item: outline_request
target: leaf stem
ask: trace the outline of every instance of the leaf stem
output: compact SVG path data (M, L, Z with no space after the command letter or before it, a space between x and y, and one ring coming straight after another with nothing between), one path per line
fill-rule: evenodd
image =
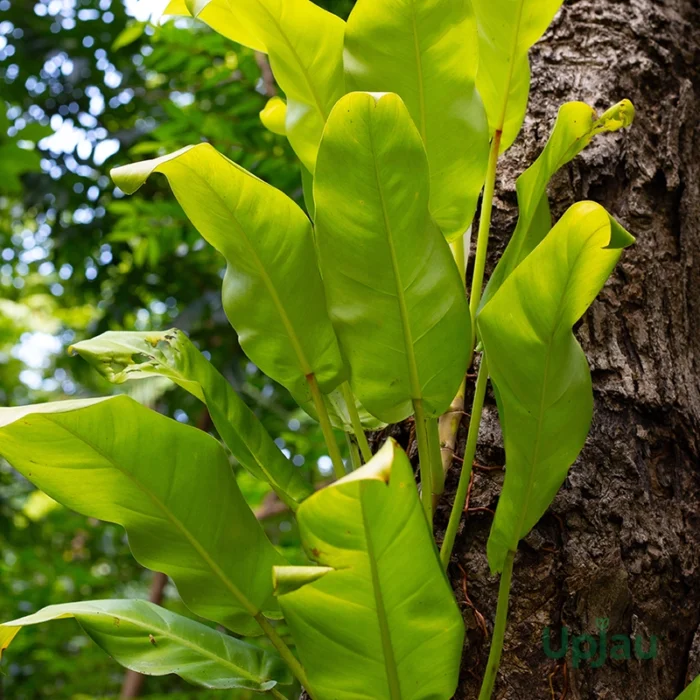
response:
M307 691L312 698L313 696L309 684L308 678L304 669L298 660L284 641L279 635L271 623L266 619L262 613L260 613L254 617L263 631L297 679Z
M431 480L433 504L437 503L438 498L444 491L445 476L442 465L442 459L440 438L438 422L438 418L426 418L426 428L428 435L430 450Z
M441 562L445 571L450 560L458 528L466 502L467 493L472 471L481 419L488 377L488 369L486 359L482 354L482 358L478 373L473 400L466 447L457 490L451 512L445 536L440 553Z
M351 434L346 432L345 435L349 453L351 462L351 467L353 471L359 469L362 465L362 463L358 446Z
M495 624L487 666L478 700L490 700L493 692L502 654L508 611L510 590L515 552L509 551L506 558L500 580Z
M477 244L475 258L470 297L470 311L472 323L472 354L475 343L476 335L476 316L481 300L486 258L488 246L496 178L496 172L502 132L496 130L492 140L485 181L477 240Z
M466 388L466 376L462 381L456 395L450 405L449 410L439 417L438 426L442 466L442 475L443 483L453 461L453 457L456 444L457 435L464 409L464 400ZM467 251L470 247L471 233L471 225L467 232L450 244L452 254L460 274L460 278L466 291L466 263Z
M463 235L450 243L452 254L458 269L463 283L466 287L465 271L466 273L466 259L464 235Z
M337 479L342 478L346 473L341 454L333 432L333 429L325 402L322 395L315 375L312 373L305 376L308 382L323 434L333 465L334 472Z
M490 150L481 209L473 274L470 295L471 337L469 363L471 366L476 340L476 319L481 299L495 189L496 175L502 132L498 130L494 133ZM485 356L482 354L473 401L466 448L458 487L441 551L441 560L445 570L449 563L457 531L465 504L468 487L471 476L488 377L488 370ZM444 420L445 435L443 441L448 446L454 446L456 433L460 422L455 412L463 410L464 402L464 384L453 402L454 410L450 420ZM445 463L451 462L451 455L447 455Z
M366 463L371 459L372 453L365 433L361 421L357 408L354 395L348 382L344 382L341 386L341 390L343 395L352 424L355 437L364 461Z
M432 494L433 490L432 475L433 471L431 463L431 447L428 433L425 413L421 399L413 399L415 426L415 430L418 448L420 468L422 503L428 525L432 533L433 521L433 511Z
M446 476L452 464L456 446L457 435L464 411L464 403L466 388L466 377L461 382L459 389L450 406L449 410L440 417L439 422L439 438L440 444L443 475L443 481Z
M272 688L267 692L269 692L271 696L275 698L277 700L287 700L286 696L285 696L274 688Z

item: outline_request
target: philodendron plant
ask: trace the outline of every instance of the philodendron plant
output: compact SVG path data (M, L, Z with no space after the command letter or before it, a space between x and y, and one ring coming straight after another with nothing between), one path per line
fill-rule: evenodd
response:
M599 115L580 101L562 105L545 150L516 182L520 216L508 247L482 293L498 157L514 142L524 118L529 92L528 52L557 13L562 0L358 0L347 23L306 0L173 0L167 13L196 16L230 39L266 54L284 99L274 98L260 116L267 127L286 136L301 161L308 215L286 196L203 143L112 171L114 182L130 195L154 173L163 174L195 228L226 258L223 306L248 358L285 387L321 425L337 480L316 494L232 388L182 332L108 333L72 348L114 383L164 376L205 403L221 440L157 414L124 395L0 409L0 452L17 470L55 499L86 515L124 525L137 561L171 577L188 609L227 630L223 632L141 601L104 600L55 606L0 626L0 650L25 626L70 616L121 665L153 675L173 673L208 688L244 688L282 698L299 692L294 677L314 700L448 700L456 691L464 638L464 624L446 576L467 493L487 385L493 386L504 436L507 472L487 547L490 567L501 576L499 603L480 699L491 698L503 643L511 575L518 544L544 514L585 442L594 404L588 364L571 330L605 283L632 237L596 202L578 202L552 226L546 191L550 178L598 135L630 125L635 110L626 99ZM240 494L230 456L243 468L268 484L296 518L309 565L291 567L273 546ZM473 362L478 369L464 462L447 530L438 550L433 534L433 511L453 461L456 430L463 412L466 373ZM420 490L405 452L390 439L373 457L364 431L413 416L420 463ZM465 280L472 219L483 190L471 284ZM332 428L347 431L351 448L345 461ZM249 641L264 634L270 645Z

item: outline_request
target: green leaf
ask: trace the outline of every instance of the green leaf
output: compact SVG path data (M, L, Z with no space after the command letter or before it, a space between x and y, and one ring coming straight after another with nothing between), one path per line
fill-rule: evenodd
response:
M413 412L412 400L422 400L428 415L439 415L448 408L466 371L470 330L469 315L463 286L446 241L430 216L428 163L420 136L401 98L394 94L376 95L355 92L341 99L331 114L320 148L314 187L316 207L316 236L331 316L350 369L350 381L356 396L370 413L389 424L400 421Z
M264 108L259 114L261 121L266 128L273 133L284 136L286 135L286 124L285 126L287 107L286 102L278 96L273 96L266 104Z
M230 2L226 0L180 0L169 5L164 14L183 14L197 17L224 36L249 47L268 54L271 68L276 81L287 97L286 130L290 142L300 160L310 172L314 171L317 150L325 122L334 104L344 92L343 61L343 42L345 23L338 17L307 0L247 0L243 2Z
M352 419L344 396L341 390L337 389L327 395L326 400L330 417L334 427L344 430L347 433L353 433L353 428ZM385 428L387 424L377 419L369 413L355 397L355 407L361 423L365 430L374 431ZM314 417L313 405L302 407Z
M443 572L418 499L411 465L402 450L391 439L366 466L312 496L298 509L301 539L307 554L319 564L313 567L275 567L275 577L280 603L317 700L449 700L457 687L464 631L462 618Z
M680 696L678 696L677 700L700 700L700 675L683 691Z
M430 210L437 224L449 240L462 235L470 225L484 180L489 150L488 124L483 104L475 88L478 54L476 20L469 0L358 0L348 20L345 42L345 63L348 88L376 92L395 92L401 96L423 139L429 162L431 178Z
M504 152L513 142L521 129L527 107L530 85L530 70L528 52L544 33L561 5L563 0L472 0L478 24L479 38L479 64L476 81L477 88L484 102L491 132L502 131L500 150Z
M263 372L289 389L295 396L310 400L306 377L314 373L323 392L332 391L344 378L344 367L337 341L327 311L324 290L317 264L310 220L290 198L221 155L209 143L183 148L170 155L117 168L111 172L115 183L128 194L135 192L153 172L164 173L185 212L202 236L227 258L227 270L223 285L224 308L231 323L238 333L241 346L248 356Z
M135 21L128 24L115 39L112 44L112 50L116 51L129 45L138 40L143 34L147 23Z
M285 562L270 543L242 496L223 449L215 439L201 431L159 415L123 395L111 398L56 402L18 408L0 408L0 453L24 476L58 502L82 514L125 526L134 557L144 566L171 576L187 606L196 614L219 623L240 634L257 634L261 632L253 617L276 606L272 595L271 566Z
M258 35L253 23L249 19L246 9L241 8L242 3L237 2L235 7L226 0L171 0L162 13L163 17L174 16L181 16L194 17L205 23L212 29L226 38L261 52L266 52L266 47L264 42Z
M302 188L304 203L310 219L313 221L315 217L315 204L313 198L313 175L302 165L300 166L301 174Z
M538 158L518 179L516 185L519 208L519 217L515 231L488 284L481 303L482 308L498 290L504 281L544 238L551 228L551 219L546 193L547 185L555 173L587 147L595 135L605 132L613 132L630 125L634 118L634 108L630 100L623 100L606 111L600 118L592 108L581 102L565 103L560 109L552 132L544 149Z
M49 606L34 614L0 625L0 655L23 627L73 617L92 640L121 665L132 670L152 676L175 674L196 685L212 689L242 688L265 693L280 682L291 682L288 672L277 654L249 644L143 600L101 600L89 602L80 602Z
M582 202L571 207L548 235L504 283L479 315L478 324L492 381L496 389L506 455L506 476L488 543L488 557L492 571L501 571L508 551L515 551L521 538L525 536L543 515L565 479L569 468L583 447L592 420L593 400L590 373L585 355L572 332L572 327L583 315L610 275L623 249L635 240L611 218L601 206L592 202Z
M224 442L241 465L257 478L269 482L282 500L295 510L299 503L313 492L312 487L304 481L299 470L284 456L255 415L224 378L181 331L173 329L165 332L108 332L93 339L78 343L70 348L89 362L111 383L120 384L132 379L141 379L158 376L166 377L206 404L215 427Z

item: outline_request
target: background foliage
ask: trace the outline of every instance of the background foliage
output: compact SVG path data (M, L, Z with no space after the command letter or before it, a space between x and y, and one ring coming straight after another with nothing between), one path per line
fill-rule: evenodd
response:
M67 355L69 344L108 330L183 329L206 351L309 478L319 482L331 468L320 433L281 387L268 381L243 356L220 305L222 259L198 237L169 192L157 181L146 184L140 197L124 198L107 175L111 166L162 154L203 140L302 203L300 171L285 139L265 131L257 116L275 87L263 79L258 57L196 23L194 32L186 19L157 26L159 3L149 0L0 0L0 405L9 405L114 392L85 362ZM151 575L132 561L122 528L83 518L57 505L0 463L0 618L10 619L48 605L82 598L147 597ZM123 676L119 667L93 645L72 621L25 630L3 662L0 695L11 699L117 697ZM181 421L213 429L195 399L163 382L145 381L127 388L135 398ZM196 694L182 680L169 678L146 680L143 697L189 698ZM282 513L264 519L271 536L294 559L298 543L291 521ZM241 472L238 479L250 503L268 512L271 501L264 488ZM320 4L346 18L352 0L331 0ZM172 586L166 588L166 606L186 613Z

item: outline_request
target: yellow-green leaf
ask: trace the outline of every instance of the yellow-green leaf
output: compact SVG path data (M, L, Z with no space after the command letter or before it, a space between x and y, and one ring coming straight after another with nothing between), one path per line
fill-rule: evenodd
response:
M352 93L338 102L328 122L320 149L314 187L316 210L316 237L330 313L350 369L350 382L357 398L370 413L386 422L398 422L413 412L412 401L422 401L429 416L439 415L448 408L466 372L470 323L464 288L447 243L429 213L429 168L420 136L402 100L395 94Z
M491 132L502 132L500 151L504 151L513 143L521 128L527 108L530 84L529 50L543 34L564 0L472 0L478 24L479 38L479 64L476 81L477 87L485 105Z
M484 178L488 156L489 136L485 110L475 87L478 60L477 29L475 17L469 0L358 0L348 20L345 43L345 65L348 88L365 91L397 93L403 100L423 139L430 167L430 210L436 222L449 240L464 233L470 225Z
M176 674L189 682L204 688L223 689L237 688L266 693L279 682L290 683L289 673L276 653L262 649L143 600L98 600L49 606L31 615L0 625L0 657L23 627L59 620L74 618L93 641L121 665L129 669L152 676Z
M586 358L572 331L572 327L583 315L610 275L624 248L635 240L601 206L592 202L582 202L571 207L548 235L506 280L478 317L478 324L491 378L496 391L506 454L506 476L488 542L488 557L492 571L501 571L508 552L516 550L519 542L541 518L565 479L569 469L583 447L592 419L593 401L590 373Z
M287 108L286 102L278 96L274 96L267 102L265 107L260 113L260 117L261 121L266 128L273 133L284 136L286 135L286 124L285 124Z
M678 696L677 700L700 700L700 675L683 691L680 696Z
M305 567L275 567L275 577L280 603L317 700L449 700L456 690L464 635L464 624L437 556L437 552L421 508L410 462L402 451L391 439L367 465L309 498L298 511L300 533L305 551L319 566Z
M145 567L168 574L174 580L185 604L196 614L219 623L241 634L261 634L254 616L275 609L271 576L272 565L285 563L266 536L242 496L224 450L214 438L197 429L178 423L146 408L124 395L111 398L67 401L14 408L0 408L0 452L16 470L58 502L82 514L125 526L134 557Z
M318 147L325 122L334 104L344 92L343 61L343 41L345 24L341 19L308 0L247 0L243 2L223 0L178 0L167 7L166 14L183 14L198 17L219 33L235 41L268 54L274 78L287 97L286 132L291 145L306 168L313 174Z
M548 183L558 170L584 150L596 135L605 132L613 132L630 125L634 118L634 108L630 100L623 100L609 109L600 118L591 107L581 102L565 103L560 109L548 142L537 160L518 178L516 186L519 209L519 215L516 228L503 255L499 261L489 281L481 303L482 308L498 290L504 281L512 272L535 248L552 228L546 191Z
M285 386L302 400L311 400L306 377L314 373L323 392L331 392L344 378L344 365L326 307L325 293L317 265L311 223L301 209L286 195L260 180L220 154L210 144L198 144L159 158L117 168L111 172L115 183L128 194L137 190L153 172L165 174L184 211L203 237L226 258L227 270L223 285L224 308L231 323L238 333L241 346L251 360L269 376Z
M92 339L75 344L71 349L90 363L110 382L120 384L127 381L157 377L166 377L205 403L219 435L241 465L257 478L269 483L285 503L295 510L299 503L312 492L311 486L304 481L299 470L284 456L255 415L226 380L181 331L172 329L164 332L108 332Z

